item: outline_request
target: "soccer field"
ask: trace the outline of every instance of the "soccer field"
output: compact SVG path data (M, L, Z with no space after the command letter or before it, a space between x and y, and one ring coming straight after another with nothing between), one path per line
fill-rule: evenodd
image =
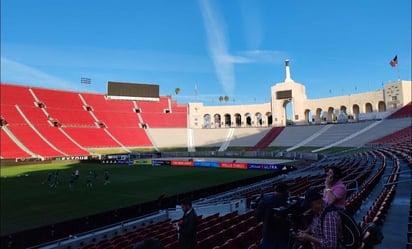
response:
M7 234L40 226L68 220L157 199L162 194L168 196L225 183L271 173L269 171L208 168L179 167L161 166L157 167L147 166L137 166L102 164L69 164L55 164L1 167L1 193L1 235ZM48 175L55 172L59 172L59 182L56 188L48 186ZM96 171L97 177L92 181L93 187L86 187L87 176L90 171ZM77 168L80 172L80 178L76 180L71 188L69 186L70 178ZM104 170L109 171L111 183L104 186Z

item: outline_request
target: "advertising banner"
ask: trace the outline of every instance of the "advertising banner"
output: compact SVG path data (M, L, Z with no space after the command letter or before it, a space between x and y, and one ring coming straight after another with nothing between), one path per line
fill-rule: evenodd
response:
M245 163L229 162L219 162L219 166L220 168L224 168L241 169L247 169L247 164Z
M130 163L128 159L127 160L117 159L116 162L118 164L129 164Z
M270 170L275 170L273 171L281 170L281 168L282 166L275 164L261 164L249 163L248 165L248 169L253 169Z
M169 160L152 160L152 166L156 166L169 165L171 164L171 161Z
M194 166L197 167L219 167L219 162L203 161L194 161Z
M193 160L185 161L187 160L172 160L171 163L172 166L181 166L192 167L194 164Z
M152 164L152 160L150 159L135 159L134 161L133 159L133 164L136 165L150 165Z

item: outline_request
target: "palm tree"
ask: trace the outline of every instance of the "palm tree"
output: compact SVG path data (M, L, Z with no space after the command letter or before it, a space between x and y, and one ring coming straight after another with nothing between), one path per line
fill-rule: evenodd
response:
M225 95L224 100L226 103L229 101L229 97L227 96L226 97Z
M220 104L224 99L223 96L219 96L219 100Z

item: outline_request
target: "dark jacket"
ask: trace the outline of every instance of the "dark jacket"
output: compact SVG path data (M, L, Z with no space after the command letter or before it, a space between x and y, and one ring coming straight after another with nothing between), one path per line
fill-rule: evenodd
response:
M186 214L184 214L182 219L179 223L179 249L194 249L196 246L197 241L196 241L197 219L197 215L194 209L190 209Z
M287 202L287 196L282 195L275 193L271 193L263 196L261 200L260 200L256 209L256 216L258 219L263 221L263 237L270 240L275 241L284 241L289 239L289 231L290 225L288 219L287 214L278 217L277 215L278 213L273 211L273 208L277 208L279 207L286 206Z

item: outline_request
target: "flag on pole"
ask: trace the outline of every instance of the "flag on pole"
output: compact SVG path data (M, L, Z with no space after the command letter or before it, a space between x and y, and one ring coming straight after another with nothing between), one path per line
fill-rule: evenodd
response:
M396 67L398 63L398 61L397 54L390 62L389 64L393 67Z

